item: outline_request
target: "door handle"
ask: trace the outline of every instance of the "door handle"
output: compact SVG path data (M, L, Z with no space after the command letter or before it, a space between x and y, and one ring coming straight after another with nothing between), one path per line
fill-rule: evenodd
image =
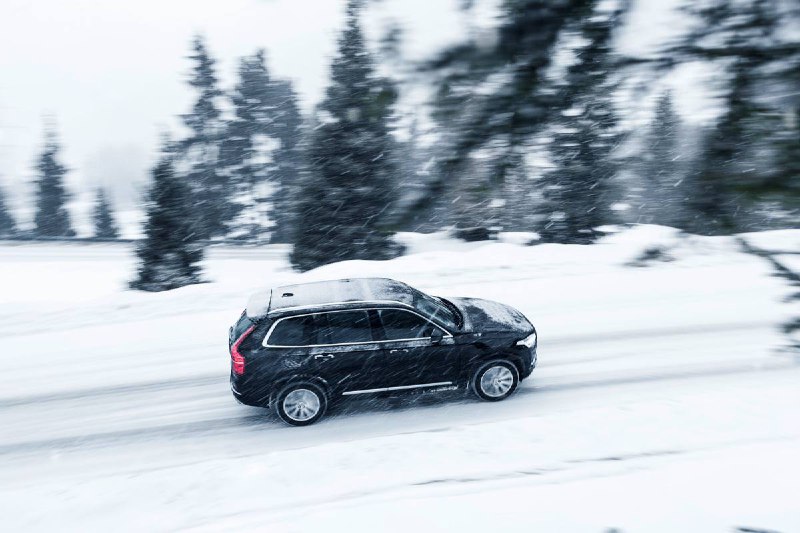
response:
M392 349L388 351L391 354L408 353L409 350L405 349Z
M318 354L314 356L314 359L321 360L329 359L333 359L335 356L332 354Z

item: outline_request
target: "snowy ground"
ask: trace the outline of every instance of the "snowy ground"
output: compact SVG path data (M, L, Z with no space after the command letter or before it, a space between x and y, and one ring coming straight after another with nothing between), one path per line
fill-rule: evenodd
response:
M743 253L735 238L682 238L667 228L642 227L612 236L592 247L546 245L524 248L510 243L457 243L440 236L403 235L413 253L390 262L340 262L300 276L287 268L285 248L221 248L212 250L206 264L209 283L153 296L123 290L135 267L127 245L0 244L0 514L9 530L194 530L339 531L379 530L460 531L498 529L517 531L728 531L748 527L783 532L800 531L800 417L800 359L783 347L779 325L800 314L797 304L783 301L792 290L764 259ZM288 282L362 275L393 276L436 294L484 297L503 301L524 310L540 331L540 366L515 396L499 404L482 404L459 395L348 403L315 427L287 428L265 411L236 404L228 391L227 329L254 288ZM797 272L800 231L745 235L756 246L781 253L775 257ZM661 245L673 261L654 261L646 267L626 266L653 245Z

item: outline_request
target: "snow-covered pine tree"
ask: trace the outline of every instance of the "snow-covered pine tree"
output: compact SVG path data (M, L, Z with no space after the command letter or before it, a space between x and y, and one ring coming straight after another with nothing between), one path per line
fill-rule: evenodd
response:
M231 185L230 193L232 197L232 217L226 221L229 238L255 241L267 239L270 230L269 207L266 202L270 195L269 173L274 165L269 144L270 128L274 113L273 104L270 94L274 84L267 69L263 49L250 56L241 58L238 70L239 80L230 95L234 116L228 123L221 144L221 171Z
M190 131L189 136L180 143L181 156L178 168L181 175L185 175L187 181L190 185L194 198L193 223L199 236L205 239L226 235L226 223L232 213L230 201L232 191L227 177L221 172L220 147L223 128L218 100L223 94L219 88L215 68L216 61L211 57L202 38L197 36L192 43L193 52L189 57L195 63L189 83L197 92L197 98L190 113L182 116L183 121Z
M681 227L686 223L686 217L683 207L688 195L686 179L687 167L686 158L681 155L685 148L681 142L681 119L675 111L671 93L667 91L657 98L654 115L643 141L642 154L638 166L638 171L642 193L635 201L633 208L635 222Z
M119 230L113 215L110 202L104 189L100 188L97 192L93 215L94 231L94 238L99 239L106 239L110 240L119 238Z
M15 221L8 208L6 200L5 192L2 186L0 186L0 237L8 237L13 236L17 233L17 229Z
M421 135L416 115L409 117L408 138L403 141L398 141L396 145L398 181L402 186L399 199L390 217L393 224L396 220L402 222L394 227L399 231L428 232L437 230L444 226L442 213L436 213L430 209L423 212L411 213L411 216L405 216L407 207L419 201L423 194L427 194L426 187L431 178L431 171L434 165L433 147L421 145L420 139Z
M181 177L176 177L173 168L173 154L167 148L152 173L153 180L148 194L144 238L137 246L136 252L139 262L137 278L131 282L131 288L154 292L168 290L200 282L201 268L199 264L203 256L203 242L196 232L193 222L194 201L191 192Z
M694 192L686 206L693 212L688 230L700 233L725 233L763 228L770 218L768 203L776 199L782 204L781 194L775 195L774 178L781 173L779 158L775 157L778 148L785 106L794 96L800 63L800 43L791 39L791 31L784 31L800 24L800 12L779 0L702 0L692 5L692 10L703 23L672 53L716 63L724 67L729 74L722 91L723 112L707 135L703 152L698 159L696 170L689 175Z
M794 109L788 109L785 113L781 126L776 133L774 145L776 162L776 171L763 186L763 193L769 197L779 196L782 206L785 211L785 219L795 221L792 226L797 227L797 220L800 220L800 104Z
M748 148L748 122L758 117L762 112L753 102L748 93L752 88L752 79L750 73L738 67L726 103L726 110L707 137L701 158L698 162L697 171L690 176L692 192L686 203L690 216L685 228L693 233L708 234L729 233L736 230L736 218L743 198L742 193L736 191L736 183L748 178L742 174L754 169L744 160L744 153Z
M262 240L269 236L272 242L289 242L292 198L299 167L299 144L301 119L296 96L289 81L272 78L268 70L263 50L240 60L239 81L231 95L235 118L229 122L222 145L222 161L225 174L237 191L233 217L228 223L230 237L252 240Z
M332 262L351 259L383 259L396 255L399 251L384 223L384 218L396 200L395 167L392 151L394 144L388 125L397 93L389 82L376 76L359 22L360 1L352 0L347 5L347 24L339 40L338 53L331 66L331 82L320 108L320 124L315 129L309 148L309 173L305 181L298 207L296 240L291 259L296 268L305 270Z
M274 225L272 229L271 243L290 243L295 235L297 199L301 193L299 183L303 167L302 132L302 119L299 108L298 98L290 82L280 80L274 85L275 113L271 124L272 133L281 145L274 153L274 168L272 179L275 187L272 198L272 218Z
M64 177L69 170L59 162L60 145L54 127L48 127L45 136L45 144L36 164L37 177L36 182L36 205L34 234L39 237L74 237L75 233L71 226L70 218L66 205L69 195L65 188Z
M395 231L429 232L440 229L445 225L440 213L434 213L432 208L407 214L407 209L419 201L421 197L427 193L426 189L434 167L434 146L422 142L423 133L420 126L421 115L418 109L410 109L403 115L396 118L400 135L395 135L395 146L393 150L396 163L396 182L400 187L397 200L387 218L388 225ZM404 46L405 34L402 26L396 21L390 21L383 29L376 52L375 61L383 71L391 72L393 82L398 88L398 92L402 92L404 87L412 88L418 83L416 69L415 62L404 56ZM445 203L439 202L439 208Z
M433 116L444 132L437 151L437 167L434 178L428 184L428 192L407 209L406 218L413 218L439 204L456 205L458 211L453 223L462 228L471 228L470 234L488 234L497 220L491 211L492 199L502 200L505 195L505 181L508 176L515 182L511 188L528 183L522 156L531 138L548 125L554 104L552 95L542 91L546 72L554 57L554 48L563 29L593 5L597 0L507 0L501 3L502 15L493 44L480 32L471 33L468 39L442 51L425 66L425 70L439 77ZM465 9L470 9L474 2L463 2Z
M539 232L545 242L589 244L598 236L596 227L614 222L610 208L613 201L611 181L618 168L613 154L620 141L617 113L613 101L614 85L611 77L613 65L612 36L620 21L621 11L605 12L588 12L580 25L580 36L585 44L575 50L576 61L568 68L564 84L561 88L561 115L555 126L550 152L555 167L540 180L543 188L545 211L547 215Z

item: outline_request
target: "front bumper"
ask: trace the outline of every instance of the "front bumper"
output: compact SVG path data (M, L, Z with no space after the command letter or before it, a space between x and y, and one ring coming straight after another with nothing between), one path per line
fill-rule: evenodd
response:
M524 379L530 376L534 368L536 367L538 358L537 353L537 347L535 346L531 348L519 347L522 352L520 355L524 366L522 374L519 379Z

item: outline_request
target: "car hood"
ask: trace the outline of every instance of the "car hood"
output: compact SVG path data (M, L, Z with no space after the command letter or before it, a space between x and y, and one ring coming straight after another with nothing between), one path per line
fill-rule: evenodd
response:
M452 303L457 306L464 316L464 323L462 331L470 333L482 333L499 332L526 335L533 331L533 327L527 318L519 311L507 305L495 301L473 298L448 298Z

